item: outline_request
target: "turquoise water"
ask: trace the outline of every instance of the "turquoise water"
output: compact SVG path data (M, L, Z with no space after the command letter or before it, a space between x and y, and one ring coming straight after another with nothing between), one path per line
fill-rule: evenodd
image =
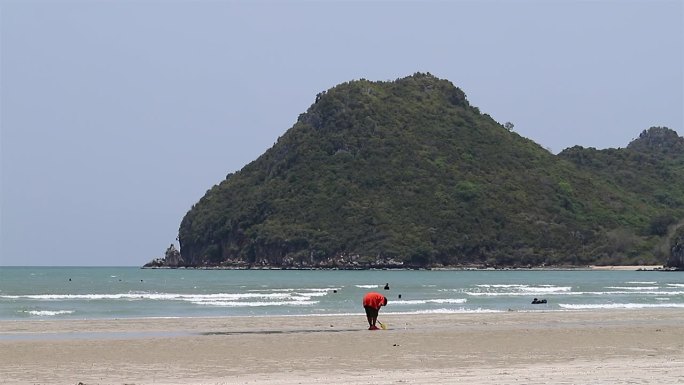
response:
M684 274L676 272L628 271L398 271L391 270L339 271L303 270L299 271L263 270L145 270L133 267L90 268L57 267L0 267L0 319L87 319L149 317L251 316L322 314L362 314L361 299L365 292L373 290L385 294L390 301L384 313L450 313L516 311L551 311L605 309L684 308ZM531 302L534 297L547 300L546 304L532 306ZM389 284L391 290L384 290L385 283Z

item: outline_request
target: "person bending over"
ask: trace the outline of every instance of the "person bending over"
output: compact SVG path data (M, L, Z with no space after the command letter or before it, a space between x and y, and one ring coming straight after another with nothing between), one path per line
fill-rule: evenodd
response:
M380 307L387 305L387 298L384 296L376 292L368 292L363 298L363 306L365 310L369 326L369 330L377 330L379 329L376 325L379 311Z

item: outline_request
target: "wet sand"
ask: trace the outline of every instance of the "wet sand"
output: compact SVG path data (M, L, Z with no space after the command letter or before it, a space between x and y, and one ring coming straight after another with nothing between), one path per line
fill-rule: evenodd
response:
M260 384L570 384L684 384L684 309L571 312L553 312L427 315L380 314L380 320L389 326L388 330L368 331L364 315L259 318L255 317L41 321L0 321L0 384Z

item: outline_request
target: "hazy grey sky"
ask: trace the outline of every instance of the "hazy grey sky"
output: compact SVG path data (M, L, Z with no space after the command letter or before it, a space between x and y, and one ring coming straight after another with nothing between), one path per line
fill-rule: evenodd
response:
M142 265L175 241L181 218L206 190L259 156L275 142L313 102L317 93L351 79L390 80L424 71L451 81L466 93L471 103L500 122L513 121L514 130L556 153L573 145L601 148L624 147L643 130L653 126L667 126L684 135L684 26L684 1L604 1L324 1L64 1L0 0L0 88L1 210L0 265Z

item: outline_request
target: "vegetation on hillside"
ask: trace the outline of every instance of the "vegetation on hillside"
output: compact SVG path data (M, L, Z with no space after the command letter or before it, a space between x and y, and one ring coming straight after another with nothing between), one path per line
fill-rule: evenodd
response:
M498 123L469 104L464 93L448 81L426 74L417 74L391 82L352 81L319 94L310 109L263 155L209 190L183 218L179 231L182 258L187 265L340 266L401 263L405 266L466 265L518 266L604 263L621 264L664 263L669 233L684 219L684 139L667 128L652 128L624 149L597 150L574 147L555 155Z

